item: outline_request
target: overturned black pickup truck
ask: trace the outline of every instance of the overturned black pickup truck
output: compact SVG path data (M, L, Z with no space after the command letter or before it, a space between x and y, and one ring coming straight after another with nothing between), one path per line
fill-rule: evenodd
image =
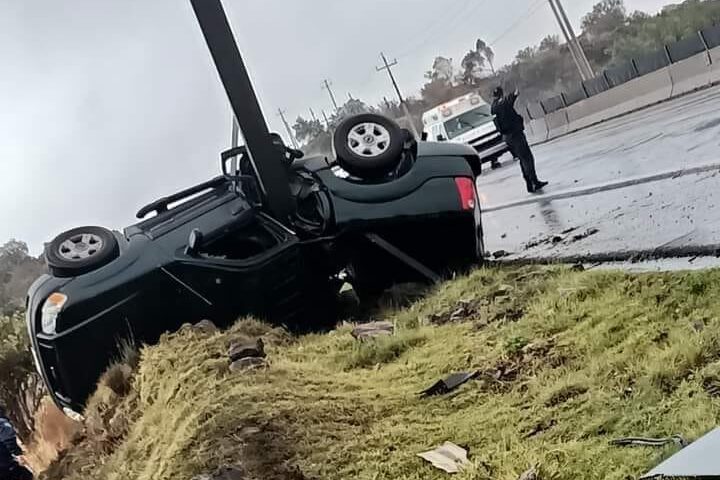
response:
M28 294L27 322L36 363L55 402L69 415L80 412L103 370L118 357L123 343L155 343L162 333L179 328L184 323L208 319L225 326L242 315L254 315L296 330L320 328L336 322L336 300L343 283L350 282L360 297L373 297L393 283L408 281L437 282L444 276L479 262L483 254L483 234L475 183L469 162L478 154L471 148L460 144L417 143L410 133L383 116L367 114L346 119L333 134L334 157L303 158L302 152L286 147L278 135L269 133L219 0L193 0L192 4L247 144L221 153L221 176L154 202L138 211L139 223L117 232L98 227L80 227L61 234L46 246L45 256L51 273L36 280Z

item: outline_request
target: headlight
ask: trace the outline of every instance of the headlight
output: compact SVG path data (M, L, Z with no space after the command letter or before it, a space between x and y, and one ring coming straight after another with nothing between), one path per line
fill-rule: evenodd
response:
M72 420L76 422L80 423L84 422L85 418L80 414L66 407L63 408L63 413Z
M43 333L48 334L56 334L56 326L57 318L63 307L67 301L67 296L59 293L53 293L48 298L43 305L41 319L41 328Z

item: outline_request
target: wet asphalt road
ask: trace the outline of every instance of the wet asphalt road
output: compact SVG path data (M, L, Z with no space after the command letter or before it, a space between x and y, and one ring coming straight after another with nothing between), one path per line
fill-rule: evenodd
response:
M502 250L512 253L512 259L574 259L586 257L592 259L621 259L654 252L660 256L711 254L720 249L720 169L713 168L701 173L675 176L660 181L646 182L643 177L664 172L720 163L720 88L713 88L652 107L534 147L539 177L552 183L543 191L551 198L524 205L502 208L506 204L533 197L526 192L518 163L504 157L502 169L495 170L486 169L477 181L483 208L498 209L483 213L486 249L491 252ZM552 199L554 194L583 190L588 187L596 187L591 195ZM613 190L612 184L632 178L634 185Z

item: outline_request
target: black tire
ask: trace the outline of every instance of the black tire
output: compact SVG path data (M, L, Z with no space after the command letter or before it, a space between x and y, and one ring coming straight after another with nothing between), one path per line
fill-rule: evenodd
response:
M119 244L113 233L105 228L93 226L88 226L77 228L61 233L46 246L45 255L48 266L55 277L71 277L81 275L97 269L108 264L119 256Z
M337 160L341 168L356 177L372 179L381 177L387 174L397 167L401 159L404 146L404 135L399 125L392 120L383 116L375 114L361 114L346 119L339 125L334 134L333 143ZM374 128L370 132L367 128Z

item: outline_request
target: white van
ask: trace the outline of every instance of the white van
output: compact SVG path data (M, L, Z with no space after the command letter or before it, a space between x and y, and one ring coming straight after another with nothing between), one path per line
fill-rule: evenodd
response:
M446 141L469 144L475 148L478 153L480 160L479 164L486 162L492 162L493 169L499 166L498 158L509 150L496 128L490 105L477 93L473 92L454 99L425 112L422 117L423 125L423 137L430 141ZM477 168L477 173L481 170Z

